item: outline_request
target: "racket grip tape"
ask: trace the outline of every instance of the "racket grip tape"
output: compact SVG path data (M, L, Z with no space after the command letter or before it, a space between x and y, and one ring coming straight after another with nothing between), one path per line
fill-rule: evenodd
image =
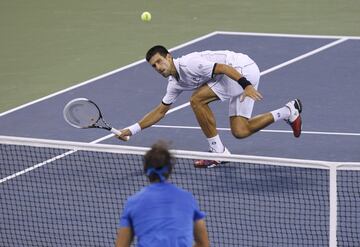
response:
M118 130L114 128L113 129L112 127L110 131L116 135L120 135L119 136L121 135L121 131ZM125 137L127 141L128 140L131 138L128 136Z

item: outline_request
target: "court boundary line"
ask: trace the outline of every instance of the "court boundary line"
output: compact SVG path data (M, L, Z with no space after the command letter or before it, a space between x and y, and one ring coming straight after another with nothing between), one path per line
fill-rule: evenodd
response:
M251 36L256 36L275 37L280 37L297 38L301 38L320 39L341 39L343 38L355 40L360 40L360 36L356 36L336 35L317 35L297 34L292 34L272 33L267 33L247 32L241 32L221 31L215 31L215 33L225 35L241 35L246 36L244 35Z
M360 133L339 132L334 132L326 131L328 132L316 131L302 131L302 134L322 135L326 135L343 136L360 136ZM171 125L158 125L156 124L151 127L157 128L182 129L200 130L201 128L198 126L191 126ZM274 133L291 133L292 135L293 131L291 130L277 130L267 129L263 129L259 131L261 132ZM217 130L226 131L231 131L231 128L217 127Z
M184 47L216 35L231 35L254 36L281 37L306 38L313 38L346 39L351 39L360 40L360 36L341 36L319 35L311 35L295 34L267 33L245 32L216 31L209 33L169 49L169 51L173 51ZM96 81L103 78L145 62L145 58L132 63L116 69L110 71L95 77L89 79L48 95L21 105L0 113L0 118L6 115L19 110L61 94Z

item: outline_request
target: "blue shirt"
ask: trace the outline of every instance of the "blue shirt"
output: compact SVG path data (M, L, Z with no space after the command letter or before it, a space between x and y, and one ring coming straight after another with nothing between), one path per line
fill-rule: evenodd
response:
M120 219L119 227L131 227L137 239L138 247L191 247L193 244L193 230L194 222L205 217L205 213L201 212L195 199L191 193L179 188L169 182L151 184L145 187L140 191L128 199L125 205L123 213Z

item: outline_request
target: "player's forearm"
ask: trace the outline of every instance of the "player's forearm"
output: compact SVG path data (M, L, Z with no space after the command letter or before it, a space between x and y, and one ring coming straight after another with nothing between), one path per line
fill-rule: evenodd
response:
M250 85L252 85L250 81L246 79L243 75L234 68L231 66L224 64L218 64L215 66L214 73L217 74L224 74L234 80L238 82L241 87L245 90L246 87Z
M157 111L152 111L144 116L143 119L142 119L138 122L142 130L149 127L160 121L160 120L166 115L162 113Z
M199 220L195 222L194 227L194 233L195 245L194 243L193 247L209 247L210 245L210 244L207 232L206 225L204 220Z
M170 109L170 105L166 105L162 103L161 103L153 110L147 114L138 122L142 130L149 127L158 122L165 116L166 112Z
M118 229L117 234L116 240L115 243L115 247L130 247L131 243L133 239L133 231L131 228L127 227L123 228Z
M240 79L242 76L243 75L234 68L228 65L224 64L217 64L214 71L215 74L224 74L232 79L236 81Z
M128 127L125 134L123 135L134 135L141 131L142 130L149 127L158 122L165 116L166 112L170 109L170 105L168 105L161 103L161 104L157 106L157 107L147 114L138 122Z

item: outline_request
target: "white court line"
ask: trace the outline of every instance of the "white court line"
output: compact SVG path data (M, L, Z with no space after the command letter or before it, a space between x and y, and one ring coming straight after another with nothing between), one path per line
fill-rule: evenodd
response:
M76 152L76 150L71 150L47 160L30 167L26 168L27 169L22 170L4 178L0 179L0 184L5 182L9 180L24 174L36 169L50 163Z
M330 132L312 131L304 131L300 132L303 134L322 135L326 135L345 136L360 136L360 133L339 132ZM156 128L160 128L187 129L194 129L199 130L202 128L195 126L187 126L169 125L153 125L152 127ZM281 130L269 130L263 129L265 130L260 130L261 132L276 133L293 133L293 131ZM219 130L225 131L229 131L232 129L228 128L216 128Z
M49 95L30 102L9 110L4 112L0 113L0 117L4 116L8 114L24 108L30 106L34 104L48 99L53 97L67 92L77 88L88 84L116 73L135 66L144 62L145 62L145 59L141 59L143 60L140 60L125 66L109 72L96 77L90 79L83 82L67 88ZM170 49L169 51L173 51L179 49L197 42L208 38L212 36L216 35L216 32L213 32L195 39Z
M348 38L342 38L340 39L323 46L304 54L294 58L288 61L273 67L265 71L261 72L261 74L262 76L269 73L277 70L291 64L296 62L313 55L318 53L322 51L337 45L344 42L348 40Z
M327 49L341 43L349 39L347 38L342 38L338 40L330 43L319 48L292 59L288 61L261 72L261 76L284 67L298 61ZM20 171L5 178L0 180L0 184L8 180L24 174L37 168L63 157L76 151L70 151L63 154L35 165L24 170ZM80 84L61 91L59 92L29 103L14 109L6 112L0 115L0 117L11 112L25 107L35 103L49 98L59 94L94 81L95 79L95 78ZM167 112L167 114L174 112L188 106L191 103L187 102L188 103L183 104L172 109ZM95 140L90 143L97 143L107 139L114 136L112 133L108 135L103 137ZM214 32L195 40L197 41L217 34ZM170 50L174 50L195 42L194 40L179 46ZM128 68L143 61L142 60L125 67L119 69L118 71ZM113 71L101 76L97 77L97 79L101 78L114 73L117 71Z
M296 34L291 34L271 33L264 33L244 32L237 32L221 31L217 31L214 33L224 35L233 35L252 36L257 36L274 37L278 37L297 38L301 38L320 39L343 39L341 38L353 39L357 40L360 39L360 36L349 36L329 35L316 35Z

